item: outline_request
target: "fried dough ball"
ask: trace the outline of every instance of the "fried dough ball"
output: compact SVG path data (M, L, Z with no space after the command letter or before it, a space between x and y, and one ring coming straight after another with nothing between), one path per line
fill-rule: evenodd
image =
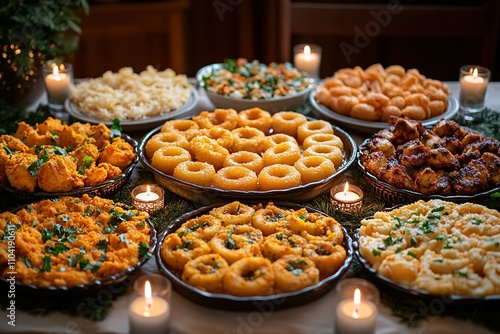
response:
M380 119L380 115L378 111L375 107L366 103L358 103L352 107L350 114L349 113L350 117L356 118L367 121L376 121Z
M215 174L215 168L210 164L205 162L195 161L183 161L176 166L172 175L176 178L182 180L186 182L191 183L205 187L209 187L212 183L213 178Z
M195 121L191 120L184 120L169 120L165 122L160 131L161 132L180 132L189 142L193 138L198 134L199 126Z
M229 269L223 279L223 292L237 296L264 296L272 294L275 281L275 277L272 264L268 259L261 257L246 257L248 258L243 258L230 265Z
M219 233L210 240L209 244L211 251L219 254L230 264L231 264L243 258L261 256L260 247L257 243L250 243L246 237L241 235L233 235L230 230L226 230Z
M293 165L301 156L300 147L292 142L287 141L279 144L268 149L264 153L262 157L263 162L264 166L268 166L272 165L279 164Z
M228 130L219 126L215 126L213 127L199 130L199 134L215 140L219 145L227 149L227 150L231 150L235 139L232 133Z
M275 132L280 133L286 134L293 137L297 137L297 128L302 124L307 122L307 118L303 115L295 112L289 111L281 111L272 115L272 127Z
M191 142L191 148L193 152L195 157L198 161L210 163L217 170L222 169L224 161L229 155L229 151L225 148L218 144L216 140L209 138L205 136L199 136L194 138Z
M305 150L311 146L320 144L325 145L329 145L339 147L342 151L344 147L342 140L337 136L333 134L319 133L307 136L302 145L302 148Z
M343 154L341 149L335 146L320 144L316 145L313 145L307 148L303 153L303 157L314 156L321 156L326 158L331 161L334 165L337 170L343 163Z
M154 152L156 152L159 148L167 146L174 146L183 148L187 150L191 150L191 146L187 139L179 132L159 132L151 137L147 142L145 146L146 155L150 160L153 156Z
M274 164L276 165L265 166L259 174L258 177L259 186L260 190L268 190L285 189L299 186L301 183L301 176L299 172L292 166L281 164Z
M266 207L257 209L252 219L252 226L261 230L265 236L278 232L287 230L288 224L288 220L289 212L276 206L271 202L266 205Z
M257 153L259 154L263 152L263 148L262 141L266 139L264 132L252 127L245 126L232 130L231 132L235 137L235 141L233 145L232 152L241 151L247 151Z
M165 174L172 175L174 171L178 164L182 162L191 160L191 155L187 150L180 147L172 146L164 146L155 151L151 160L151 165Z
M174 233L166 236L160 248L160 254L163 261L171 268L181 271L187 262L202 255L210 253L210 248L206 242L201 239L188 235L181 238L178 234Z
M222 227L222 223L216 216L206 214L199 217L193 218L188 220L184 223L177 229L175 233L182 237L185 236L192 236L201 239L205 241L209 241L213 236L217 234Z
M306 184L317 181L322 180L334 174L336 170L335 165L331 161L324 157L320 156L305 156L296 161L294 166L301 175L302 184Z
M236 128L238 124L238 113L233 109L215 109L213 112L203 111L198 115L193 117L193 121L194 121L198 124L200 128L210 128L216 125L218 125L228 130L232 130Z
M221 292L222 288L222 280L229 268L228 262L218 254L205 254L187 262L182 272L181 279L185 282L201 290L216 293Z
M300 125L297 129L297 140L299 144L302 144L305 139L309 136L316 133L321 133L334 134L334 131L331 125L327 121L319 120L312 121L308 121Z
M104 147L101 152L99 156L99 162L106 162L123 169L132 163L136 156L133 146L121 138L117 137L119 138L114 138L111 144Z
M5 173L7 178L9 182L12 187L18 190L32 192L34 191L37 185L37 176L31 174L28 168L34 163L38 160L37 156L32 154L26 153L20 153L13 155L9 155L9 156L5 164Z
M113 179L117 177L122 173L121 169L108 163L100 163L96 166L92 166L84 171L84 185L92 187L97 185L109 179Z
M256 153L247 151L240 151L229 154L224 161L223 167L235 166L239 166L247 168L251 170L257 174L261 171L264 166L264 164L261 156Z
M227 167L224 167L217 171L213 178L213 186L220 189L229 190L233 190L250 191L257 190L257 176L255 172L245 167L239 166L231 166Z
M50 192L67 192L84 186L83 177L82 175L78 174L74 158L69 156L52 155L50 159L42 164L38 173L38 185L43 191Z
M307 241L299 235L288 232L276 232L278 233L271 234L267 236L262 244L261 249L263 256L267 258L272 261L275 261L282 257L286 255L293 254L293 255L302 256L303 250L307 246Z
M258 129L268 135L273 124L271 114L267 111L260 108L255 107L250 109L242 110L238 113L238 126L241 127L248 126L253 127Z
M344 247L340 245L331 242L319 240L313 240L308 243L303 252L303 256L304 256L312 260L317 268L319 269L321 277L326 277L333 274L344 264L346 257L346 251Z
M331 108L340 114L343 115L349 116L351 112L352 108L360 102L358 98L355 96L346 95L342 95L340 96L332 97L331 104Z
M308 258L294 255L285 255L272 264L275 275L275 288L282 292L289 292L296 291L315 284L319 282L319 271L316 267L313 261Z
M247 224L251 223L252 218L255 213L255 209L250 206L244 204L237 201L235 201L219 207L215 208L210 211L210 214L214 216L220 220L224 226L231 225L236 225Z

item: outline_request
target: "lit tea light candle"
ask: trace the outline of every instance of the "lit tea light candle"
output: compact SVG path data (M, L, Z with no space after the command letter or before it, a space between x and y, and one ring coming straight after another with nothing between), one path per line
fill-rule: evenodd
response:
M376 318L378 311L376 307L371 301L361 300L361 293L360 289L356 289L354 293L354 298L342 300L338 305L336 309L336 324L337 333L362 334L369 334L374 333L375 328Z
M355 201L359 200L360 196L356 193L352 191L349 191L349 185L347 181L345 184L344 191L336 193L335 196L336 199L340 201Z
M150 282L146 280L144 290L144 296L136 299L129 305L129 317L130 333L164 333L168 331L168 327L170 315L170 306L166 300L157 296L153 296Z
M315 77L319 77L319 72L321 57L321 47L314 45L304 45L302 50L302 44L295 47L294 63L295 67L301 71L305 72L311 76Z
M338 185L334 187L330 190L330 200L335 209L344 212L354 212L358 214L362 213L363 196L363 192L358 186L351 185L347 182L343 185Z
M59 105L63 105L65 101L70 95L71 78L68 74L61 72L58 66L54 64L51 74L46 75L45 80L49 103ZM64 70L64 65L61 65L61 71Z
M150 185L147 185L146 192L143 192L136 195L136 199L138 199L144 201L153 201L158 199L159 197L159 195L153 192L151 192L151 188Z
M164 205L164 189L156 185L139 185L132 190L131 194L133 205L136 209L145 211L149 212L153 212L162 209Z
M460 81L461 85L460 98L460 105L466 107L475 109L484 107L484 101L488 82L487 78L480 76L478 72L478 68L469 68L469 74L462 76Z

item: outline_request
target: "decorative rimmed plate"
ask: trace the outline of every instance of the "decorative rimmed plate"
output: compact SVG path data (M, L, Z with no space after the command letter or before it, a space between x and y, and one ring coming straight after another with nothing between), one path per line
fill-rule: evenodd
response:
M193 87L188 101L181 107L171 112L156 116L143 118L136 120L120 120L120 124L125 132L139 131L152 129L168 120L192 116L189 112L192 112L198 101L199 96L196 88ZM65 109L71 117L79 121L87 123L96 124L102 123L108 126L112 125L114 121L107 121L86 115L80 112L75 104L68 98L65 102Z
M358 259L365 269L379 281L385 285L401 292L429 300L440 300L446 303L452 303L456 304L461 303L468 304L473 303L496 302L500 301L500 295L492 295L483 297L479 297L460 295L439 295L431 294L430 292L412 287L396 282L389 278L377 272L363 256L359 253L359 229L357 229L353 239L353 245L355 254Z
M317 102L315 98L315 90L309 96L309 103L311 104L315 117L327 120L336 124L340 124L346 127L365 133L373 134L378 131L389 127L389 124L385 122L372 122L354 118L337 113L324 105ZM448 107L446 111L438 116L421 121L423 126L430 126L436 124L441 118L449 119L456 115L459 109L459 105L457 99L453 96L449 95L448 98Z
M80 284L68 287L69 286L57 286L39 287L33 284L24 284L17 281L15 283L15 288L16 294L26 295L51 296L59 296L63 297L68 296L79 296L111 286L112 292L117 293L123 290L119 284L123 284L126 286L129 282L125 282L134 271L146 263L152 256L145 256L124 271L110 276L104 279L95 281L89 284ZM149 247L149 253L154 256L157 245L157 232L152 222L149 218L144 221L146 222L150 228L151 233ZM0 286L10 286L11 282L4 277L0 275ZM29 205L27 204L10 211L15 213ZM6 268L6 274L10 271Z
M139 146L139 156L142 163L148 170L154 174L155 178L160 185L166 189L178 195L191 201L206 205L213 203L229 201L238 199L260 201L275 200L301 202L306 202L329 191L334 184L338 182L342 175L353 163L356 157L357 146L352 137L340 128L332 125L335 134L343 141L344 147L344 157L342 165L337 169L335 173L322 180L287 189L260 191L223 190L218 188L210 187L205 187L186 182L164 173L152 166L145 152L145 146L148 140L154 135L160 131L161 126L151 131L143 137Z
M123 187L129 179L135 166L139 162L138 146L138 142L134 139L127 135L122 134L122 138L134 147L134 149L136 156L129 166L127 166L118 177L104 182L96 186L79 188L68 192L50 192L40 191L30 192L18 190L8 185L0 183L0 190L2 190L14 197L19 201L25 203L50 198L54 198L62 196L80 196L84 194L88 194L91 196L96 196L108 198L110 197Z
M357 163L358 167L361 171L364 179L370 188L374 190L378 196L380 196L388 205L407 204L423 199L421 200L439 199L458 203L471 202L475 202L489 198L491 194L500 191L500 187L493 188L485 192L478 193L474 195L446 195L432 194L430 195L407 189L398 188L386 182L380 180L375 176L367 171L359 159L360 152L358 149L357 156L358 154ZM362 145L371 139L369 137Z
M343 226L344 240L342 245L346 250L346 260L336 273L322 280L316 284L294 292L283 293L267 296L260 296L242 297L219 293L210 293L196 288L184 282L174 273L167 268L163 262L160 255L161 247L166 236L176 231L182 224L191 219L207 213L212 209L221 205L219 204L199 208L176 219L160 234L156 251L156 262L161 273L165 275L172 281L174 289L182 295L196 303L206 307L233 310L250 310L259 308L270 303L274 304L275 309L283 309L298 306L308 303L321 297L333 287L341 276L347 271L354 255L353 251L352 240ZM305 206L292 203L280 202L273 202L276 206L285 208L297 210ZM309 207L305 208L310 212L318 212L324 215L324 213ZM256 204L254 201L246 203L251 204Z
M211 102L218 108L232 108L238 111L255 107L258 107L271 113L271 114L285 110L296 111L307 98L308 94L313 90L316 85L316 79L312 78L306 79L311 82L307 88L295 94L286 96L278 97L266 100L262 99L256 100L239 98L226 96L208 91L205 88L203 84L203 77L211 74L223 66L222 62L214 64L208 65L199 70L196 75L197 82L204 90Z

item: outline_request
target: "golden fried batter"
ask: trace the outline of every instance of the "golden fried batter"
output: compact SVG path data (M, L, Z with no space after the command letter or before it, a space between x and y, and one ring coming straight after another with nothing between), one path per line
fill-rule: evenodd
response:
M28 170L29 166L38 160L38 157L35 155L27 153L20 153L13 155L9 155L8 159L5 165L5 172L8 180L13 188L20 190L26 191L33 192L37 184L37 177Z
M38 175L38 184L41 189L48 192L64 192L83 187L84 185L83 176L78 174L75 162L73 157L54 155L46 162L41 165Z
M100 162L106 162L118 167L122 169L129 165L133 161L135 157L134 148L127 142L120 138L114 138L112 144L105 147L101 152L99 159Z

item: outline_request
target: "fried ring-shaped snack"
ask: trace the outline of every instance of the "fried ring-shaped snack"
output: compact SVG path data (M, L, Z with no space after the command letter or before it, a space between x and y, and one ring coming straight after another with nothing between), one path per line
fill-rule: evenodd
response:
M167 265L169 267L175 270L183 270L185 264L190 260L202 255L210 253L210 247L206 242L193 236L185 236L181 238L178 234L174 233L166 236L161 246L160 253L162 259Z
M215 168L210 164L205 162L195 161L185 161L180 163L175 167L174 171L173 176L181 180L198 185L206 187L209 187L212 183L213 178L215 174Z
M261 230L265 236L278 232L287 230L288 224L288 218L289 212L276 206L271 202L266 205L266 207L257 209L252 219L252 226Z
M301 180L302 184L306 184L317 181L322 180L334 174L336 170L335 165L330 160L325 157L321 156L304 156L295 162L294 166L301 175Z
M227 149L217 143L217 141L206 136L199 136L194 138L191 142L191 148L195 157L198 161L210 163L217 171L222 168L224 161L230 153Z
M301 157L301 153L300 148L297 144L289 141L286 141L270 148L265 151L262 157L264 166L279 164L292 165Z
M277 164L264 167L258 176L259 186L260 190L268 190L285 189L299 186L301 183L301 176L299 172L292 166L281 164Z
M218 125L226 129L231 130L236 129L238 122L238 114L235 109L228 108L230 109L215 109L213 112L203 111L198 115L193 117L193 121L194 121L198 124L200 128L210 128L216 125Z
M259 296L272 295L275 277L272 265L268 259L261 257L247 257L239 260L232 264L223 279L223 292L237 296Z
M225 229L226 232L230 232L234 236L241 236L249 243L256 243L260 245L262 244L264 238L261 230L250 225L228 225Z
M223 226L234 225L247 224L251 223L252 218L255 212L255 209L238 201L234 201L225 205L215 208L210 211L210 214L216 217L221 221Z
M192 120L167 120L164 124L159 132L180 132L189 142L193 138L198 134L199 127L197 123Z
M289 232L276 232L278 233L271 234L265 237L264 241L261 246L262 255L272 261L275 261L280 258L286 255L293 254L298 256L302 256L303 251L307 244L307 240L296 234Z
M299 113L291 111L281 111L272 115L272 125L274 132L286 134L296 138L297 134L297 128L302 124L307 122L307 118L303 115Z
M269 112L257 107L249 109L241 110L238 114L238 126L241 127L248 126L253 127L258 129L266 134L269 133L272 126L272 118Z
M167 174L172 175L176 166L180 163L184 161L191 161L191 156L189 151L183 148L174 146L164 146L155 151L151 160L151 165L157 169Z
M159 132L151 137L147 142L145 146L146 154L150 160L153 156L154 152L158 150L159 148L167 146L172 146L181 147L185 149L190 150L191 148L189 143L187 139L179 132Z
M316 133L323 133L334 134L334 131L331 125L327 121L321 120L316 120L312 121L308 121L300 125L297 129L297 140L299 144L302 144L305 139L309 136Z
M302 208L292 212L289 217L289 228L296 233L300 235L304 232L311 235L316 236L321 236L325 235L327 227L324 220L325 216L317 212L308 212L306 208Z
M333 134L320 133L314 134L313 134L307 137L304 141L301 147L305 150L311 146L320 144L336 146L343 150L344 146L342 140L337 136Z
M266 150L279 144L286 142L290 142L296 145L298 145L298 144L295 138L289 135L282 133L277 133L266 137L266 139L262 141L262 144L265 150Z
M205 254L187 262L182 272L181 279L192 286L204 291L217 293L222 291L222 280L229 268L227 261L218 254Z
M224 167L234 166L238 166L245 167L253 171L257 174L261 171L264 165L262 158L259 154L253 152L245 151L239 151L230 154L224 161L223 166Z
M326 241L318 240L311 240L304 250L303 255L313 261L320 272L320 277L327 277L337 272L338 269L344 264L346 257L346 251L343 246Z
M250 191L257 190L257 183L258 179L255 172L245 167L239 166L227 166L229 167L224 167L217 171L213 179L213 186L220 189L229 190L235 190Z
M227 150L231 150L235 139L232 133L228 130L220 126L213 126L215 127L207 128L199 130L199 134L215 140L219 145L227 149Z
M257 243L250 243L247 238L241 235L233 235L230 230L224 230L220 232L210 240L208 244L209 244L211 251L220 254L230 265L240 259L248 257L261 256L260 247Z
M313 261L308 258L290 254L292 255L285 255L273 263L273 267L275 275L275 288L282 292L289 292L296 291L315 284L319 282L319 271L316 267Z
M320 145L313 145L308 148L303 152L303 156L322 156L332 161L337 170L342 164L343 160L343 154L341 149L335 146L319 144Z
M190 235L203 240L208 241L215 235L219 232L222 227L222 222L216 217L212 215L202 215L202 216L190 219L181 225L175 232L181 237Z
M246 126L244 127L237 128L231 131L235 137L235 141L233 145L232 152L242 151L248 151L260 154L263 152L262 142L266 137L264 133L258 129L251 127Z

